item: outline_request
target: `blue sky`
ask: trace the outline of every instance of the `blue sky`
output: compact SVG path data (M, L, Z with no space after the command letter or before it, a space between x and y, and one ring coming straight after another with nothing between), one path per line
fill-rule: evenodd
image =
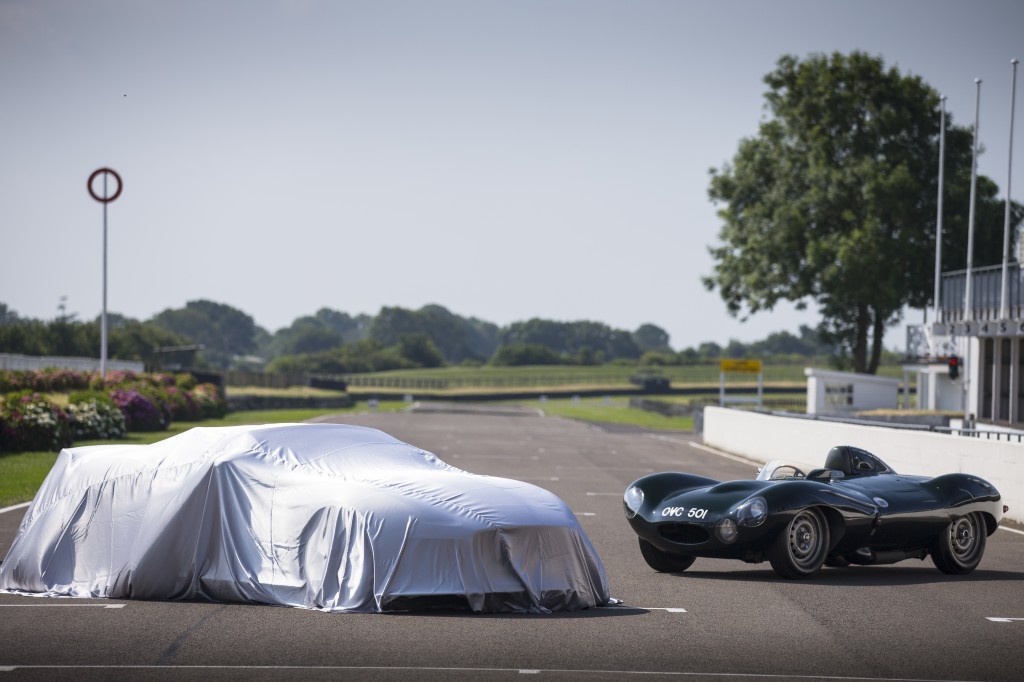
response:
M1024 58L1024 3L992 1L674 1L294 1L0 0L0 259L0 300L23 316L52 319L61 300L82 318L98 316L102 303L102 209L85 191L90 172L108 165L124 176L124 193L109 208L109 310L142 319L201 297L236 306L272 332L321 307L373 315L383 306L443 305L456 313L504 324L533 317L595 320L629 330L649 321L669 331L673 347L761 338L771 332L818 322L816 313L783 306L740 323L699 280L713 268L707 250L721 226L707 197L708 170L730 160L741 138L755 134L763 113L764 77L782 54L863 50L923 79L948 97L948 110L960 125L974 121L974 78L982 78L980 170L1006 189L1011 58ZM902 325L887 333L886 346L903 347ZM1023 161L1018 122L1013 159Z

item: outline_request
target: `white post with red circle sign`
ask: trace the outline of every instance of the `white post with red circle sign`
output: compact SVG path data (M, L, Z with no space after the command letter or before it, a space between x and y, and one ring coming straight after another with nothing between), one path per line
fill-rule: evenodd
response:
M87 189L93 198L103 204L103 279L102 296L100 369L101 377L105 378L107 358L107 205L119 197L123 188L123 183L120 176L113 170L109 168L99 168L91 174L87 182ZM94 182L101 175L103 179L103 188L102 195L96 193L93 188ZM112 194L108 192L107 177L112 175L116 182L116 188Z

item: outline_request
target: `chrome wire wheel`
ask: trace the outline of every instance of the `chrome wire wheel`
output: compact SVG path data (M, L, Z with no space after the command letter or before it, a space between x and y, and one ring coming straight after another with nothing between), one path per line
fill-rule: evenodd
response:
M799 511L779 535L767 554L774 570L782 577L790 579L798 579L810 577L819 571L825 560L829 543L829 528L822 514L814 508Z

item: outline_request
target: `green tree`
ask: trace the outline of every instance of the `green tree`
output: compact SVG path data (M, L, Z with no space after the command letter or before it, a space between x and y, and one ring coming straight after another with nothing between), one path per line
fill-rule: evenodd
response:
M361 340L367 337L372 318L364 313L354 317L346 313L324 307L317 310L314 317L327 328L341 335L344 341L349 343Z
M490 364L496 366L558 365L567 363L565 358L544 345L536 344L513 343L499 347L490 360Z
M635 343L640 350L645 353L649 351L670 352L670 336L665 330L658 326L650 323L644 323L637 330L633 332L632 337Z
M18 322L19 316L17 312L9 307L6 303L0 302L0 325L11 324Z
M589 349L595 359L599 353L605 361L619 358L638 359L642 354L631 332L614 329L603 323L588 321L563 322L534 318L524 322L516 322L502 329L499 336L502 345L535 345L544 346L556 354L575 357L584 349Z
M369 337L388 346L396 345L403 335L424 334L430 339L448 363L457 364L466 359L483 360L491 356L497 346L498 329L496 325L473 318L463 318L438 305L426 305L417 311L396 307L383 307L369 327Z
M108 315L109 336L108 341L108 352L111 358L125 360L140 360L149 365L157 365L162 359L156 349L163 347L181 346L187 344L187 339L154 325L118 316L116 320L111 319L113 315ZM93 324L98 339L99 333L99 321Z
M272 337L269 348L273 357L288 355L306 354L329 350L341 346L343 342L342 334L326 324L318 317L304 316L294 320L290 326L279 330Z
M235 355L247 355L256 349L256 336L257 328L251 316L230 306L206 300L188 301L184 309L168 309L155 316L150 322L168 331L190 339L195 343L205 345L201 354L204 360L214 367L225 368L230 366Z
M426 334L419 333L401 335L398 342L398 349L401 356L420 367L433 368L445 366L444 359L434 343Z
M707 289L717 288L731 313L769 311L780 299L795 302L800 309L813 300L821 310L821 339L849 351L855 371L874 373L881 357L884 328L899 321L903 307L925 307L933 290L940 95L916 76L903 75L876 58L860 52L812 56L804 61L785 55L765 78L767 114L756 137L742 140L733 161L720 170L711 169L710 198L721 205L721 243L709 249L715 263L713 275L702 278ZM955 126L947 115L944 199L943 266L964 267L972 148L972 130ZM995 263L1002 254L1002 206L993 181L978 177L975 263ZM1024 216L1019 205L1013 205L1014 229Z

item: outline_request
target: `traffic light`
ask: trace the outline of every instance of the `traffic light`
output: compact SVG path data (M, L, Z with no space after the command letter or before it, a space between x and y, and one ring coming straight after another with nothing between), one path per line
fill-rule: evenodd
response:
M948 375L951 380L954 380L958 378L960 369L960 358L954 355L949 357L948 362Z

